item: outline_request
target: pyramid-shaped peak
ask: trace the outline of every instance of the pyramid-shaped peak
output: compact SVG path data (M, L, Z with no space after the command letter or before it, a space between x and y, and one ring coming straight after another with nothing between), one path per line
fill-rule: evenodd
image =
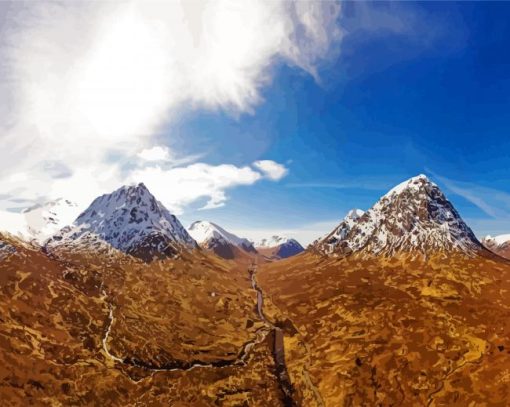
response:
M182 249L192 249L196 247L196 243L183 227L176 217L169 212L149 191L143 183L123 186L109 194L105 194L95 199L92 203L74 222L70 227L62 229L53 239L57 242L65 240L76 240L86 235L91 234L108 243L115 248L145 259L178 252Z
M362 216L355 219L346 217L335 230L324 238L317 242L315 246L322 252L331 253L347 253L360 252L385 255L391 255L401 252L420 252L425 254L435 251L448 251L455 250L470 254L477 252L482 247L471 230L462 219L459 214L437 185L431 182L425 175L421 174L403 182L392 189L386 194L370 209Z
M151 195L152 195L146 186L143 182L139 182L141 183L136 183L125 185L112 192L110 195L113 195L119 193L126 193L129 195L136 194L140 194L142 195L147 193Z
M427 176L423 174L418 175L408 179L406 181L402 182L391 189L383 197L389 197L393 195L398 195L405 191L411 190L413 191L417 191L427 186L434 187L438 188L436 184L431 181Z

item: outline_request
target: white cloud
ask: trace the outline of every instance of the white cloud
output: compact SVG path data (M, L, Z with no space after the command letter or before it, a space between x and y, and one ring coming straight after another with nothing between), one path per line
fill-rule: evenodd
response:
M271 160L260 160L253 163L254 166L263 172L266 177L272 180L276 181L281 179L288 174L288 169L283 165Z
M136 155L140 158L145 161L168 161L170 158L170 152L168 148L164 146L155 146L151 148L144 149Z
M262 174L252 169L229 166L190 165L182 168L165 169L156 167L140 168L127 175L120 170L122 166L138 159L168 161L167 166L184 166L199 159L199 155L182 157L176 152L154 144L156 135L182 109L223 109L237 114L251 111L261 100L261 89L271 81L271 65L278 61L298 67L317 77L317 66L341 35L336 23L341 9L338 4L322 2L250 1L225 0L200 2L176 1L161 2L139 1L101 2L10 2L9 19L4 19L0 44L0 89L3 101L0 111L0 186L5 194L19 194L25 199L34 201L63 195L77 201L84 200L93 193L106 192L135 176L146 176L156 183L167 173L176 179L187 178L184 184L172 183L176 195L184 187L177 208L192 200L192 192L208 198L207 207L221 206L226 201L225 190L236 185L247 185ZM258 166L268 178L277 179L278 175ZM200 192L192 185L204 185L206 192ZM11 179L12 174L24 178L23 182ZM114 155L121 162L111 162ZM220 179L213 182L212 173Z
M146 148L142 150L137 154L137 158L141 160L142 164L159 162L160 163L165 163L166 166L170 166L175 167L185 165L190 163L195 162L204 157L205 154L201 153L192 154L188 155L178 154L176 152L165 146L154 146L150 148Z
M216 166L200 163L196 163L185 167L173 168L165 170L159 166L154 166L136 170L129 177L129 182L144 182L151 192L167 206L172 211L180 215L186 206L203 198L208 199L203 209L210 209L223 206L227 200L226 191L231 188L244 185L251 185L260 180L263 176L249 167L240 167L225 164Z

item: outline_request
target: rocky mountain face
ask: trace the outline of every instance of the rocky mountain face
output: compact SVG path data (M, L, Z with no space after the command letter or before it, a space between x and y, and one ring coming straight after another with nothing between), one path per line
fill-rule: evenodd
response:
M7 257L11 254L16 252L16 248L12 245L0 234L0 261Z
M333 251L336 246L340 241L344 240L357 221L365 212L360 209L351 209L347 214L340 223L333 231L319 239L315 241L312 245L315 246L320 247L322 251L329 252Z
M492 236L488 235L482 239L482 243L484 247L504 258L510 259L510 234L503 234L505 235Z
M398 253L415 252L425 254L441 251L460 251L470 255L482 249L481 244L440 189L424 175L419 175L400 184L386 194L370 209L361 215L349 216L330 234L314 244L314 248L323 253L342 255L360 252L384 256L390 256Z
M247 239L239 237L227 231L218 225L214 223L206 221L195 221L188 229L189 233L202 248L213 252L219 256L226 259L234 259L240 250L245 253L256 254L257 252L252 243Z
M81 247L88 248L92 245L99 245L106 243L123 252L148 261L157 258L162 258L172 256L184 249L192 249L197 247L196 243L184 228L176 217L169 212L148 190L144 183L133 186L124 186L113 192L96 198L92 203L72 224L62 229L45 243L45 247L50 251L56 247L63 246L69 246L76 250Z
M256 243L255 244L255 248L260 252L270 257L279 258L287 258L303 252L305 250L302 246L297 240L283 236L274 235L267 239L263 239Z

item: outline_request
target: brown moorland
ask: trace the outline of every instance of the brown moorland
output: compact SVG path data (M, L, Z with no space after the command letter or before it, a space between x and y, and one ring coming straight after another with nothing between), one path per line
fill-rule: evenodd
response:
M4 405L180 405L192 406L221 405L277 405L281 403L282 393L275 372L273 349L274 335L257 316L256 295L246 268L200 252L184 253L177 258L158 261L148 264L112 250L108 254L84 253L56 257L4 235L2 241L15 249L4 256L0 264L0 398Z
M346 406L389 406L393 405L414 406L507 406L510 397L510 266L508 262L483 250L476 256L439 252L425 260L422 256L401 255L391 258L356 255L343 258L328 257L309 252L289 259L264 265L259 270L258 281L266 296L287 322L284 329L287 355L306 351L309 377L321 397L308 399L305 405ZM304 368L291 359L286 361L291 381L301 376Z

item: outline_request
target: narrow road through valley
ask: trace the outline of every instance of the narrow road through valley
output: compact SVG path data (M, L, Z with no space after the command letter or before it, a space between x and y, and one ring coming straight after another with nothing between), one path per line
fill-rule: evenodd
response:
M289 377L285 361L284 338L284 334L281 328L277 327L266 318L263 308L264 304L264 298L262 289L258 286L256 278L257 266L254 262L249 268L252 287L257 292L257 310L259 317L273 334L273 340L272 349L278 382L283 395L282 399L283 403L286 407L296 406L296 403L293 398L293 387Z

